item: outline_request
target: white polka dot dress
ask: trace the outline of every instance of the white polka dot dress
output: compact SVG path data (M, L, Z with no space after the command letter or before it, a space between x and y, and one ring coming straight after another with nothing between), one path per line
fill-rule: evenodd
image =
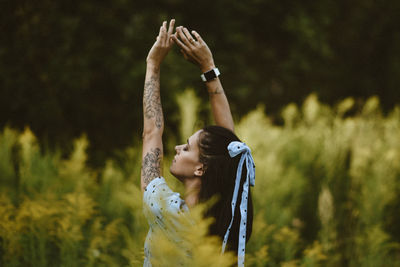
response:
M150 228L145 241L144 250L144 255L145 257L143 266L147 267L151 266L151 252L155 245L152 241L153 239L154 232L162 233L166 235L170 241L179 243L181 240L177 232L180 228L178 217L188 215L189 210L183 199L180 198L180 194L172 191L168 186L163 177L159 177L150 182L145 189L143 197L143 212L149 224Z

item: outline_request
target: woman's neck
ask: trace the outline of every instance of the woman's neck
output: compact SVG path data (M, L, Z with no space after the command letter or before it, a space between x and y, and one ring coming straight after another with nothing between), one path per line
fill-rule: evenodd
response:
M195 206L198 202L199 198L199 194L201 187L201 179L199 178L195 178L191 179L187 179L184 181L185 193L185 201L189 208L191 208Z

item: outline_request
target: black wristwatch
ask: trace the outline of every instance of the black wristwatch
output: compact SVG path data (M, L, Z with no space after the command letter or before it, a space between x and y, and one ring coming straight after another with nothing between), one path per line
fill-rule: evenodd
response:
M216 78L220 75L220 72L218 68L215 68L211 69L211 70L204 73L200 76L203 82L207 82L212 80Z

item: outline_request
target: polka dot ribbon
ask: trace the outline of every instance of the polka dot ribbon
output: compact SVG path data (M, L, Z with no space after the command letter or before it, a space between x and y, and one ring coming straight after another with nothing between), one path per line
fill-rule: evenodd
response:
M246 237L247 209L248 203L249 185L254 186L255 182L255 166L253 158L251 154L250 148L244 143L236 141L232 141L228 146L228 150L229 154L232 158L240 154L242 154L238 165L233 196L231 206L232 204L232 217L230 223L226 232L224 238L222 246L222 253L224 253L227 242L234 218L234 214L237 200L238 200L238 194L242 172L243 165L246 164L247 172L247 176L245 181L243 185L243 191L240 204L240 211L241 217L239 234L238 251L238 266L244 266L245 253Z

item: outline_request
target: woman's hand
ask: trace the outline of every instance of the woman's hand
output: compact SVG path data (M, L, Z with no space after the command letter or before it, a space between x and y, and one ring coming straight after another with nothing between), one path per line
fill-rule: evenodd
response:
M172 41L171 37L173 34L173 30L175 22L175 20L171 19L168 30L167 29L167 21L164 21L161 27L160 28L159 34L156 39L156 42L155 42L150 50L146 60L147 64L158 68L161 64L163 60L170 50L174 42Z
M187 28L181 26L176 28L176 33L172 37L173 41L181 48L182 53L187 60L199 66L202 72L208 71L215 67L213 57L211 52L207 45L196 31L191 31L195 38L191 35Z

